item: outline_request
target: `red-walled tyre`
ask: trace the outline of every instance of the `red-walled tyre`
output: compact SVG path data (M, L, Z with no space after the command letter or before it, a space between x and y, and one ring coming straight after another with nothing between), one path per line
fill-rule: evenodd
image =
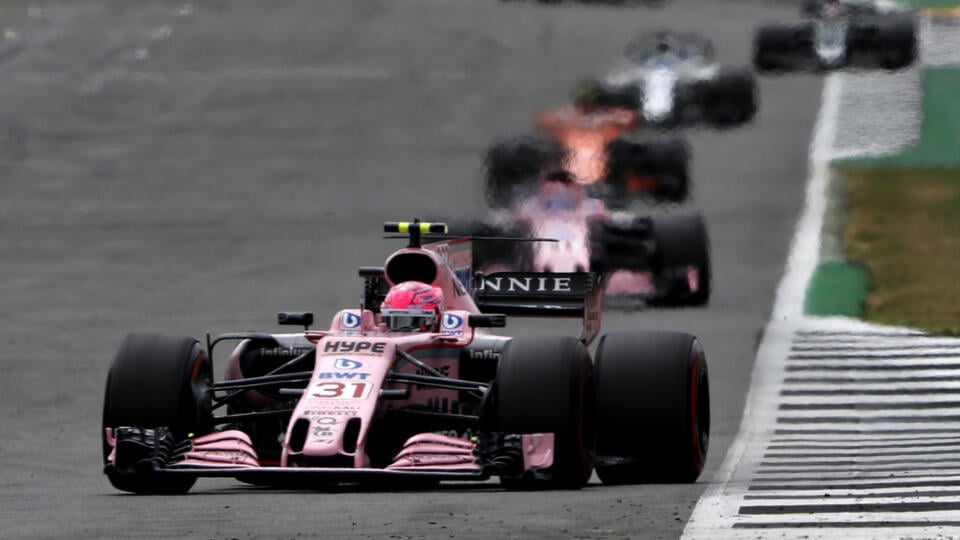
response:
M598 346L594 370L597 405L598 432L596 473L605 484L660 483L688 483L696 481L702 471L708 450L710 423L709 388L706 359L699 341L693 336L685 333L648 331L612 333L603 336Z

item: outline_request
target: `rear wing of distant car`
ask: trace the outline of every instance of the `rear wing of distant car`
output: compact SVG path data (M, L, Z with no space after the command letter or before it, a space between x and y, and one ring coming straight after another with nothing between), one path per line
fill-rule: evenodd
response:
M587 345L599 334L602 306L602 295L599 275L587 272L568 273L514 272L501 272L487 275L476 273L473 278L473 296L478 307L484 312L530 317L565 317L574 318L583 317L583 327L580 338Z

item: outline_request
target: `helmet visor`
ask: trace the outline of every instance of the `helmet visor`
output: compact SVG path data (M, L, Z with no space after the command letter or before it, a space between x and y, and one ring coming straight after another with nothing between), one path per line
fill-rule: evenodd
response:
M383 321L390 331L400 332L407 331L411 332L420 331L432 327L437 318L436 312L432 310L422 309L383 309L381 312L383 317Z

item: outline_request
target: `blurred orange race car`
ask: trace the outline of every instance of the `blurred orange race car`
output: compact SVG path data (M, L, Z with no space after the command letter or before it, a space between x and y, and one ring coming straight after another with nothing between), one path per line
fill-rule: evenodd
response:
M635 110L615 108L594 109L591 99L577 99L575 106L541 112L537 122L538 136L522 136L498 141L488 150L486 158L486 188L488 201L492 207L508 206L516 197L528 195L535 187L539 173L545 168L561 168L573 173L578 183L584 186L592 197L600 198L613 207L625 207L632 198L644 197L659 201L682 202L689 195L689 150L686 141L679 137L640 139L623 136L637 126L639 118Z

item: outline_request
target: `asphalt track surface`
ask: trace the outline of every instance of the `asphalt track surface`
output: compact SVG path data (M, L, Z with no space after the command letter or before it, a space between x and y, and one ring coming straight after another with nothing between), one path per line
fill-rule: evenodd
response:
M608 65L636 30L670 25L706 33L725 62L746 64L752 27L759 21L790 17L792 10L760 3L678 0L659 10L538 6L534 4L427 0L142 2L62 0L33 4L12 0L0 6L0 27L9 29L0 48L0 277L0 538L43 537L239 538L254 537L542 538L676 537L738 428L758 335L768 316L803 194L809 140L820 93L820 81L810 76L763 80L761 112L754 125L734 132L693 134L696 182L694 206L704 210L711 230L715 271L714 301L703 310L605 314L605 330L655 328L687 330L701 337L710 361L714 432L707 469L697 485L605 487L595 483L580 492L505 493L495 484L406 492L344 489L306 493L255 489L230 480L201 480L188 497L135 497L115 492L102 474L98 434L105 376L113 354L126 332L148 330L202 337L202 333L273 328L277 309L313 309L322 321L340 307L355 305L359 295L358 265L379 264L396 244L380 239L380 222L438 212L481 213L481 151L494 137L528 131L538 107L562 104L575 81Z

